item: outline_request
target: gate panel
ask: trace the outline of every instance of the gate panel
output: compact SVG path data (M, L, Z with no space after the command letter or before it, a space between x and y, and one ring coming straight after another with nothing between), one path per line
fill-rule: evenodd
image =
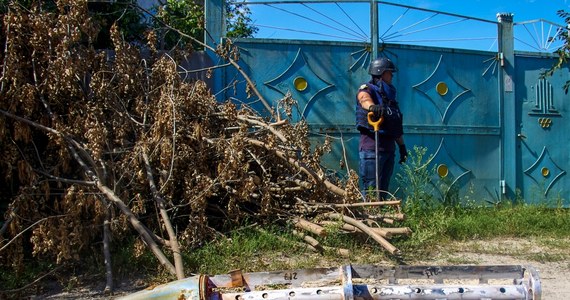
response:
M497 68L495 53L466 50L462 51L439 48L391 45L384 48L381 55L393 59L399 70L393 79L398 91L398 98L404 115L405 137L408 149L412 150L415 145L427 148L433 158L430 163L440 172L433 174L434 185L439 186L442 179L448 186L439 191L444 195L452 190L459 190L461 195L470 192L477 192L477 200L496 199L500 173L500 131ZM299 113L294 120L305 119L310 127L314 143L322 142L324 133L333 137L333 152L325 158L325 166L345 174L346 169L338 164L346 155L348 168L358 170L358 135L354 125L355 93L362 83L369 80L368 69L370 54L367 44L326 42L295 42L279 40L244 40L235 42L242 49L240 62L272 107L277 107L279 100L289 92L299 105ZM236 73L228 73L226 77L229 85L234 80L242 81ZM264 106L252 100L252 105L262 112ZM392 192L398 188L396 180L392 180ZM236 91L244 91L244 87L238 87ZM246 99L245 95L237 95L241 99Z
M523 174L521 181L518 185L526 202L546 204L550 206L563 205L568 206L568 192L570 185L567 172L570 168L570 152L568 148L570 123L564 120L568 110L568 95L564 93L563 86L570 77L568 69L557 70L552 77L541 78L541 73L550 68L556 60L547 56L527 55L516 55L516 90L518 109L517 113L520 117L520 127L518 152L520 170Z
M495 201L500 195L499 187L500 169L500 102L498 98L498 77L496 55L490 52L467 51L421 47L405 49L400 53L401 72L398 76L399 81L400 99L405 116L406 143L410 146L416 145L427 148L429 154L434 155L430 165L436 169L432 179L442 196L449 197L456 193L454 201L464 201L467 194L474 196L471 200L484 201Z

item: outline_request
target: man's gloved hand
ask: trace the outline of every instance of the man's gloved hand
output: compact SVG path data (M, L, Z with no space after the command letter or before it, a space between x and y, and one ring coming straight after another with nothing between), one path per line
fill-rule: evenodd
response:
M380 118L381 117L384 115L384 108L380 105L372 104L374 105L369 106L368 112L373 112L376 118Z
M406 162L407 158L407 150L405 144L401 144L403 145L399 145L399 150L400 158L399 163L401 164Z

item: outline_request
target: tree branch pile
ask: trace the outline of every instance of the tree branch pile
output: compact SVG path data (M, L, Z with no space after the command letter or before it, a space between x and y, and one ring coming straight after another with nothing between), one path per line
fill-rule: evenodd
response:
M0 153L1 203L9 203L0 235L0 264L21 270L28 255L54 259L59 263L78 260L82 253L96 249L101 240L105 241L106 261L110 259L108 242L118 243L135 234L168 271L180 278L185 277L180 252L199 245L224 229L239 225L246 219L264 223L277 219L296 220L321 216L323 222L343 220L345 229L366 232L380 241L389 233L369 232L370 226L338 214L347 211L351 204L360 202L356 175L351 171L346 179L329 178L319 164L322 155L330 149L328 141L316 146L309 144L307 124L293 123L289 119L275 120L260 116L246 107L217 101L203 81L184 82L179 75L177 62L182 53L162 54L155 50L156 35L149 31L146 45L134 45L124 42L118 27L112 27L113 51L99 51L92 46L101 27L90 19L85 1L58 0L56 11L43 11L39 5L30 11L14 4L3 18L2 40L4 45L0 83ZM294 101L287 96L279 102L285 105Z

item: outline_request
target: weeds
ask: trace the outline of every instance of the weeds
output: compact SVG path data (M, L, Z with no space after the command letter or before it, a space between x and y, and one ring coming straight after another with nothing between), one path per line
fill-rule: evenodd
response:
M407 218L404 224L412 229L413 235L409 238L401 241L401 246L411 251L428 250L432 247L447 241L477 239L487 239L499 237L537 237L541 236L562 237L570 237L570 211L561 207L563 199L558 195L552 199L546 199L542 189L539 194L542 205L526 205L524 199L518 197L513 201L498 201L492 204L474 200L472 194L468 191L462 198L453 186L449 178L434 176L435 168L429 165L432 157L426 157L427 149L420 147L414 147L407 164L403 166L402 173L396 176L403 190L405 196L403 208ZM557 208L551 208L557 203Z

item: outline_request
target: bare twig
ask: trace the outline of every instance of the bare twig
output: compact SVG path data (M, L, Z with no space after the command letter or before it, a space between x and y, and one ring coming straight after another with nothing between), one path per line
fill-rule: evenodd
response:
M258 121L259 120L254 120L249 117L241 115L238 115L238 119L264 128L272 133L277 137L283 142L287 142L287 140L285 136L273 126L264 122Z
M1 291L4 293L14 293L22 291L26 289L40 281L44 278L52 274L57 271L63 267L63 265L60 265L47 273L39 277L30 283L20 288L11 290Z
M111 231L110 233L111 216L110 209L104 198L99 199L102 201L105 208L105 218L103 224L103 249L104 259L106 274L106 285L104 291L107 295L113 292L113 275L111 259L110 242Z
M107 196L107 198L114 202L118 207L127 217L134 228L141 236L143 240L155 255L161 264L167 268L171 274L177 274L176 269L160 249L154 240L152 236L148 231L119 197L110 189L107 186L103 185L98 181L97 184L97 188Z
M252 139L246 139L246 141L253 145L265 148L270 151L274 151L276 155L286 161L291 165L294 166L307 175L309 175L315 182L319 182L325 185L325 187L335 194L346 198L347 193L346 191L327 180L322 178L313 170L306 166L301 162L287 155L281 151L269 148L266 144L260 141Z
M158 191L155 184L154 178L150 164L150 162L145 150L142 150L142 156L146 171L147 178L153 197L157 204L159 208L161 217L170 239L170 246L172 250L174 258L176 273L178 279L184 279L184 271L182 257L179 245L176 234L173 228L165 206L165 202L164 200Z
M58 218L68 216L66 215L58 215L54 216L49 216L41 219L35 222L31 225L17 234L8 242L1 248L0 247L0 252L2 251L19 237L24 233L38 224L52 218Z

